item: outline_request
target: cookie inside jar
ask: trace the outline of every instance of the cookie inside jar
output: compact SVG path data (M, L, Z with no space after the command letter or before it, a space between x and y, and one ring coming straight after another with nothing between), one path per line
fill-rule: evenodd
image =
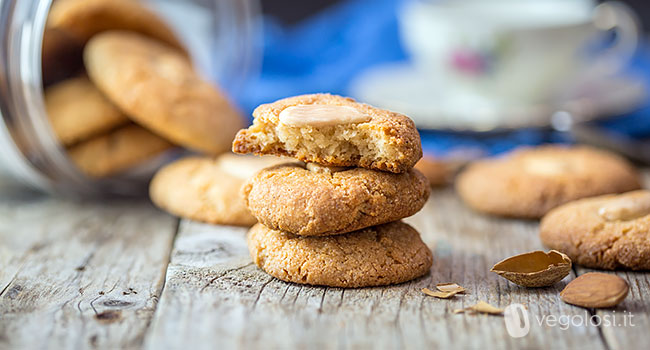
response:
M228 55L238 54L224 49L222 60L215 60L207 50L214 47L207 42L222 34L206 24L234 13L213 13L217 10L201 1L174 1L156 2L121 0L58 0L51 3L44 30L41 60L44 107L52 133L74 168L91 182L132 177L147 180L156 169L182 153L196 153L212 157L228 151L237 130L244 126L244 117L217 81L222 82L217 65L232 61Z

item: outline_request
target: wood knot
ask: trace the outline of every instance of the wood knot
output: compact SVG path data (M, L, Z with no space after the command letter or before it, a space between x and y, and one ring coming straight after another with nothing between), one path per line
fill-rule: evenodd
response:
M6 292L5 296L10 299L15 299L20 293L23 289L23 287L19 285L14 285Z
M134 303L130 302L121 300L111 299L112 300L107 300L102 303L104 306L111 307L120 307L124 308L125 307L130 306Z
M108 310L110 311L106 311L96 314L95 317L98 320L105 323L112 323L120 320L121 318L121 311L113 310Z

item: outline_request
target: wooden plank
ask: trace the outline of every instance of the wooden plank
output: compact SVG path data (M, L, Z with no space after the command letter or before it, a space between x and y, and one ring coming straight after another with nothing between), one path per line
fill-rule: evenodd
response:
M158 211L146 203L116 202L75 203L45 198L27 200L0 200L0 348L25 349L54 348L127 348L140 347L156 306L164 281L164 277L177 225L177 220Z
M565 282L551 288L527 289L512 284L488 271L492 265L503 258L519 253L542 248L537 236L537 223L484 217L471 212L462 205L451 189L434 192L425 209L407 221L420 230L426 243L434 249L435 261L429 276L405 284L381 288L346 289L304 286L282 282L270 277L251 264L245 244L245 229L206 225L182 221L167 274L167 281L151 328L146 337L145 347L151 349L186 347L194 349L225 348L364 348L380 349L405 348L515 348L542 348L565 349L578 348L605 349L597 327L573 327L563 330L558 326L548 326L543 322L549 315L569 317L582 314L583 310L561 302L558 295ZM454 309L472 305L481 299L500 307L513 303L527 304L532 329L526 337L515 339L507 334L502 316L452 314ZM422 287L433 287L437 282L458 282L470 291L467 295L448 300L441 300L423 295L420 291Z

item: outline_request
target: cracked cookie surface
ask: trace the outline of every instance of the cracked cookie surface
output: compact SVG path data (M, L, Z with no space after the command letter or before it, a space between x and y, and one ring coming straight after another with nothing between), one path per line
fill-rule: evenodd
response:
M412 169L402 174L383 172L360 168L351 168L337 169L331 172L316 170L310 171L301 163L295 162L264 169L248 180L242 189L247 206L259 221L270 228L303 236L319 236L340 234L400 219L415 214L423 207L430 193L429 181L419 171Z
M350 98L327 94L313 94L287 98L268 104L264 104L255 109L253 125L246 129L240 130L233 143L233 152L240 153L266 154L293 157L299 160L333 166L352 166L399 173L407 172L423 156L419 134L412 120L401 114L373 107L356 101ZM288 119L294 123L289 125L282 123L282 113L296 111ZM312 123L303 121L310 118Z
M348 288L387 285L405 282L426 274L432 265L433 259L431 251L422 241L417 231L407 224L398 221L341 235L322 237L310 237L298 236L270 229L260 224L255 225L249 232L247 238L250 255L256 265L272 276L287 282Z
M480 212L508 217L539 218L553 208L565 203L582 198L612 193L620 193L640 188L640 178L636 169L624 159L612 153L583 146L571 147L549 146L519 149L503 157L483 160L471 164L457 177L456 186L459 195L468 206Z
M592 268L605 269L650 270L650 191L640 190L617 195L607 195L579 200L564 205L550 211L542 220L540 226L540 238L545 245L568 255L575 263Z
M109 31L94 36L85 47L84 58L89 77L107 97L134 121L176 144L211 155L222 153L228 150L235 134L244 125L239 113L220 90L198 76L189 60L178 50L159 42L136 33L117 31Z

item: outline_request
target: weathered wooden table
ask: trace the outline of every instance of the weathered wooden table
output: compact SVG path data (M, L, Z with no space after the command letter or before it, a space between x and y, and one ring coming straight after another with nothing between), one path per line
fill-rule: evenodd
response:
M650 345L649 273L618 272L632 287L626 300L615 309L596 312L568 305L559 300L559 292L568 281L588 270L579 267L555 287L536 289L521 288L488 271L500 259L522 252L543 249L537 236L537 222L499 219L478 215L462 206L452 189L434 191L424 210L406 221L417 227L436 257L430 275L406 284L382 288L350 289L300 286L273 279L255 267L248 256L242 228L211 226L174 218L157 210L145 201L73 202L39 196L0 199L0 349L84 348L142 348L151 349L304 348L359 349L408 348L445 349L450 347L492 349L513 348L548 349L647 349ZM515 302L527 305L531 333L518 339L508 335L502 316L455 314L451 311L474 304L481 299L501 308ZM434 287L436 283L453 281L467 288L469 293L446 301L421 294L422 287ZM618 325L597 324L596 314L603 321L614 316Z

